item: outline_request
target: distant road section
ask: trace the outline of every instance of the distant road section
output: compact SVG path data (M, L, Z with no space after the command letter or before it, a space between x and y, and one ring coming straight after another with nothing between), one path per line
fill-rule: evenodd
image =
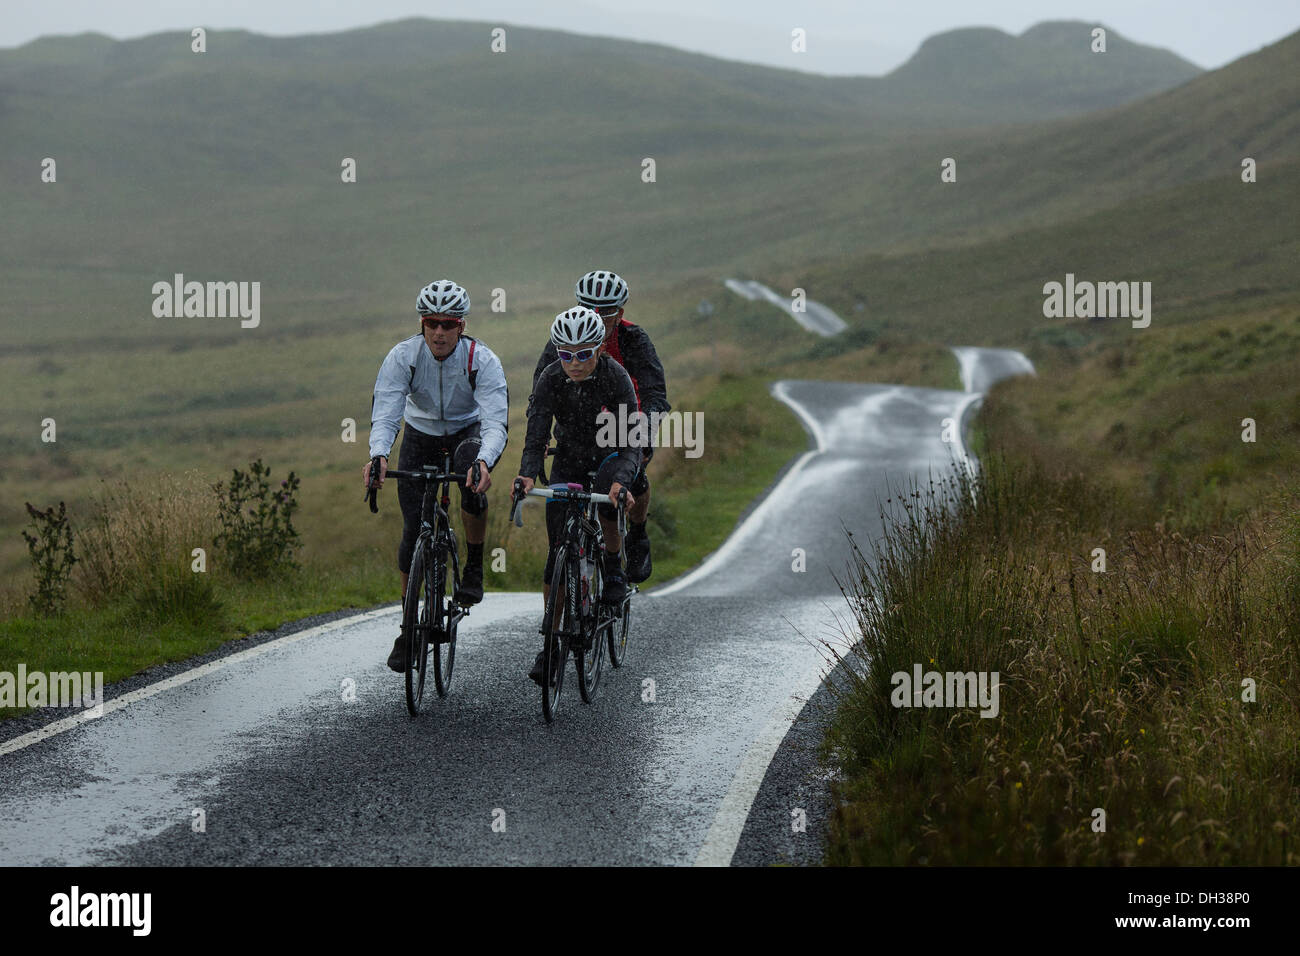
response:
M997 381L1019 375L1035 375L1036 371L1031 361L1021 352L1008 349L996 349L969 347L951 347L960 365L960 374L964 389L967 393L984 393Z
M842 332L847 328L847 324L827 306L809 299L805 301L806 311L795 311L791 298L782 297L762 283L752 280L727 279L724 284L732 292L749 300L765 300L781 309L789 315L805 329L825 337L830 337Z

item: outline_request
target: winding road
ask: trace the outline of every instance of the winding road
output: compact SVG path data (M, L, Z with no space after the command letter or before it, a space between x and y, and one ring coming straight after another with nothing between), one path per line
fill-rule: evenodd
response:
M413 720L406 713L398 677L383 666L400 618L397 606L290 626L249 646L119 685L99 719L71 718L0 742L0 864L716 864L816 860L824 812L809 807L806 832L789 824L810 795L807 757L787 754L792 725L828 670L822 639L841 643L848 610L834 578L849 565L848 527L864 545L881 533L878 504L912 481L923 482L966 457L960 442L944 443L944 418L959 421L981 392L811 381L782 381L772 392L796 412L810 433L812 448L796 459L718 551L690 573L644 594L636 602L631 650L623 670L606 669L596 706L582 706L571 676L558 721L542 722L537 688L524 676L537 647L538 594L491 593L463 624L452 693ZM968 348L957 352L968 389L1033 369L1019 353Z

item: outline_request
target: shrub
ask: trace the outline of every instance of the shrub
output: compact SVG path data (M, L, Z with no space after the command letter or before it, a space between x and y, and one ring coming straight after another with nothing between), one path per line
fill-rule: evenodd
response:
M57 511L52 507L40 512L29 503L24 505L35 526L36 535L22 532L34 565L36 577L36 591L28 597L30 605L37 614L50 617L62 610L66 602L66 587L77 559L73 552L73 533L68 520L65 503L60 500Z
M213 486L218 498L218 518L221 528L214 538L214 545L224 551L231 571L242 577L254 577L280 570L294 569L298 566L293 556L299 537L291 522L291 516L299 506L296 495L301 480L292 472L273 490L270 481L270 469L259 459L251 464L249 473L234 468L229 487L220 482Z

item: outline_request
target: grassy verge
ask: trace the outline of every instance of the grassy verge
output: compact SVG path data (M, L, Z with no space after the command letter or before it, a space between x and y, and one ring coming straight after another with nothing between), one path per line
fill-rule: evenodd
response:
M1106 486L999 460L980 477L978 508L956 487L919 495L886 540L874 566L863 560L851 599L864 640L849 657L839 712L826 744L846 776L837 787L826 860L834 864L1022 864L1295 865L1300 859L1292 836L1300 822L1300 527L1293 518L1299 487L1225 533L1184 534L1165 528L1127 529ZM892 674L916 666L942 672L998 672L1001 681L998 713L985 719L977 709L894 707ZM1096 547L1106 550L1105 573L1095 571Z
M1038 864L1296 865L1300 805L1300 495L1299 400L1292 368L1297 321L1295 305L1263 308L1168 329L1155 338L1104 328L1035 351L1039 377L1007 381L993 390L977 420L974 442L984 459L976 506L962 484L914 491L870 562L864 556L849 595L862 641L847 657L838 713L826 741L827 757L841 768L826 857L833 864ZM999 672L1001 684L998 716L983 719L976 708L894 707L892 676L917 666L940 672ZM1258 441L1242 442L1242 418L1257 420Z

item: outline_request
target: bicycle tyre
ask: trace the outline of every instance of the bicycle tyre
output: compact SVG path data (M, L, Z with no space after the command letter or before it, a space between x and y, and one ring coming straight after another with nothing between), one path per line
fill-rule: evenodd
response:
M445 548L436 550L430 594L435 609L432 634L436 639L433 648L435 687L439 697L446 697L449 691L454 664L456 627L451 625L452 611L448 593L448 580L446 564L448 557Z
M625 659L628 643L628 637L630 622L631 591L621 604L621 621L611 622L608 635L608 647L610 660L614 668L620 668Z
M542 629L543 637L543 656L542 705L544 719L549 723L553 721L558 710L568 650L567 632L571 629L573 619L571 593L568 587L569 563L562 553L555 559L550 592L545 609Z
M592 562L592 577L590 585L591 614L579 617L579 628L583 649L574 655L578 674L580 695L585 704L591 704L594 700L600 681L605 650L603 646L601 626L608 612L600 600L603 587L603 579L599 558ZM574 560L575 575L579 574Z
M427 664L429 614L430 610L427 589L428 584L423 543L418 541L412 561L403 611L403 630L407 638L406 645L405 687L408 711L413 717L419 714L423 696ZM419 600L424 590L424 601Z

